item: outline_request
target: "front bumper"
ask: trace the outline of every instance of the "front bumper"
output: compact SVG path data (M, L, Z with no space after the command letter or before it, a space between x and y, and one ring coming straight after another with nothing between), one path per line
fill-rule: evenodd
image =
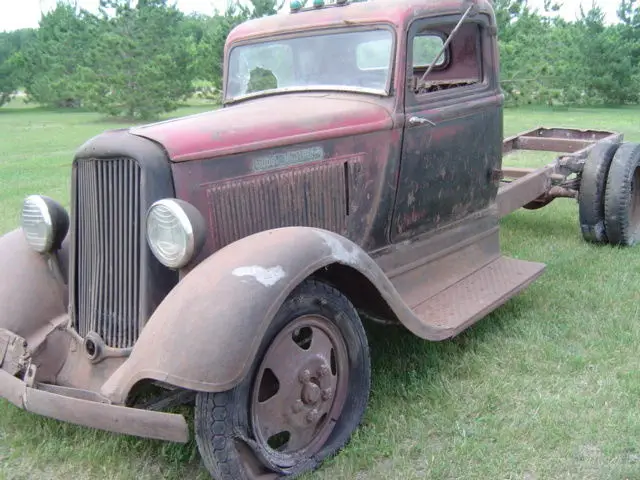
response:
M37 367L31 364L31 356L27 348L27 342L21 337L0 327L0 397L4 398L14 405L27 411L63 421L94 428L113 432L182 443L187 443L189 436L188 426L182 415L140 409L111 404L109 400L95 391L37 382ZM25 379L20 379L19 374Z
M27 244L21 230L17 229L0 237L0 396L18 407L31 412L63 421L113 432L183 443L188 440L189 432L185 418L179 415L122 406L123 402L99 394L103 384L126 359L105 356L98 362L91 362L83 348L83 341L69 325L67 287L49 263L55 260L36 253Z
M182 415L159 412L114 405L95 400L91 400L58 394L35 386L30 388L25 381L13 376L5 370L0 369L0 396L16 406L30 412L63 421L107 431L181 443L187 443L189 436L188 427L186 421ZM68 392L76 391L79 396L83 390L67 389Z

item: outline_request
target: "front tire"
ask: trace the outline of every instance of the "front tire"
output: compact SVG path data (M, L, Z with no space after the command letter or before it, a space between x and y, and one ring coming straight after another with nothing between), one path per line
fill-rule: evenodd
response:
M268 329L249 373L241 383L230 391L219 393L199 393L196 398L195 419L196 440L205 465L215 480L247 480L269 474L276 477L286 477L314 470L328 457L338 452L348 441L362 419L368 400L370 388L370 359L367 338L358 314L348 299L333 287L315 280L307 280L294 290L281 307Z

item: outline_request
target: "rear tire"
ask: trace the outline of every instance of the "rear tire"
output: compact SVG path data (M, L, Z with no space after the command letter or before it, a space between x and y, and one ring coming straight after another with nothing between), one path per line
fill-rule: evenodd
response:
M368 400L370 388L370 358L366 334L356 310L346 297L333 287L315 280L307 280L294 290L281 307L267 330L250 371L240 384L231 390L219 393L199 393L196 398L195 417L195 430L198 447L206 467L215 480L249 480L264 474L279 478L298 475L315 469L327 458L338 452L348 441L362 419Z
M632 246L640 240L640 144L630 143L624 143L617 151L610 168L607 183L605 201L605 219L606 231L609 242L614 245Z
M605 224L605 195L607 179L611 164L620 144L608 143L597 143L589 155L583 169L580 187L579 202L579 216L581 229L583 237L587 242L602 243L607 243L607 238Z

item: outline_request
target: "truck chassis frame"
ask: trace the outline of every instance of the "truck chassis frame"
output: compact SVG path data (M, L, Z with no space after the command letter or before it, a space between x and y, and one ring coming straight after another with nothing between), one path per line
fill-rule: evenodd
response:
M610 131L539 127L505 139L503 143L503 159L519 151L555 152L560 154L554 161L540 168L503 167L501 174L501 185L497 198L498 211L501 218L521 208L533 210L546 206L557 198L570 198L577 199L579 195L581 175L587 158L592 149L600 142L620 143L623 139L623 134Z

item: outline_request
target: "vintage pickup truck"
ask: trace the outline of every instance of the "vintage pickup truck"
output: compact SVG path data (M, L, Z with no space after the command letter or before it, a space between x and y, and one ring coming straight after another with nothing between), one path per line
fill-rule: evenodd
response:
M640 220L640 148L613 132L541 128L504 140L496 20L489 0L383 0L325 5L318 0L308 9L294 1L291 11L239 25L228 37L225 53L223 108L207 113L101 134L79 148L73 162L70 214L48 196L30 195L23 202L22 227L0 238L0 395L18 407L56 419L120 433L179 442L189 440L186 418L170 409L177 405L193 405L196 441L207 469L218 480L289 476L313 470L347 443L366 409L370 386L370 357L363 321L397 325L424 339L438 342L455 336L521 291L542 273L545 265L504 257L499 250L499 218L516 210L541 208L559 196L578 200L581 230L587 241L632 246L638 239ZM559 152L556 160L540 170L502 168L503 156L519 149Z

